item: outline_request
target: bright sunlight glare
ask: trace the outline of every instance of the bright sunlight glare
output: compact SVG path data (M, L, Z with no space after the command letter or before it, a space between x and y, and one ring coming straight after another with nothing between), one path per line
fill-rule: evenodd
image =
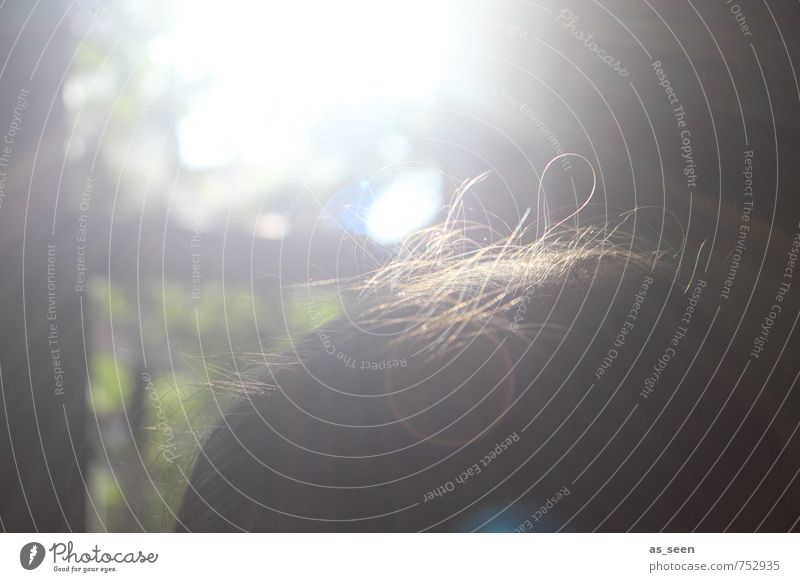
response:
M435 170L420 170L401 175L388 185L377 197L367 210L366 223L368 235L377 242L387 244L398 242L413 232L429 224L440 210L442 201L441 197L442 179L440 172Z
M153 40L150 53L157 62L173 67L179 77L196 88L177 129L182 160L187 167L197 169L224 167L235 161L281 166L301 159L307 152L310 133L320 120L339 107L367 107L376 103L419 102L435 97L447 68L453 33L454 7L452 0L286 0L261 2L231 1L223 5L211 0L181 0L178 4L174 30Z

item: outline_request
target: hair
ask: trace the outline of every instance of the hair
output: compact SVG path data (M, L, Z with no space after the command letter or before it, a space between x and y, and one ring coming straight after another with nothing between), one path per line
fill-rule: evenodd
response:
M312 297L324 289L333 293L341 310L334 319L312 301L307 304L313 328L281 354L258 354L236 401L199 451L178 515L178 531L551 531L691 529L710 503L707 494L694 494L707 475L708 457L689 455L706 426L687 416L698 404L696 391L710 379L729 390L732 380L713 368L713 350L725 343L708 328L710 316L701 296L707 283L683 265L676 250L651 249L627 229L627 216L614 226L566 228L563 221L534 237L523 221L507 235L457 219L462 188L444 222L407 238L387 265L349 280L310 284L301 288ZM700 528L722 529L713 514ZM696 412L705 413L720 400L709 399ZM744 405L734 399L730 410L733 415ZM702 347L709 360L693 359Z

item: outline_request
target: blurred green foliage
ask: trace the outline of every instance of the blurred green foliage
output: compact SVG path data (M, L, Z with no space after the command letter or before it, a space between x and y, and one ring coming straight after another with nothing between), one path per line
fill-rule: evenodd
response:
M90 531L163 531L172 529L181 496L200 444L236 396L236 384L257 372L260 355L288 347L287 335L307 332L339 314L338 297L321 294L254 298L251 286L204 278L198 298L190 297L186 278L167 272L158 277L141 275L131 263L125 280L116 275L94 273L89 280L86 302L86 339L90 372L89 416L88 519ZM145 237L161 237L166 221L183 222L201 204L215 220L229 212L231 227L252 230L252 221L259 212L284 211L293 204L295 216L309 219L319 213L319 201L310 195L298 200L294 188L282 187L274 172L253 166L236 177L237 197L231 197L232 175L227 171L189 171L180 166L175 127L195 88L152 59L149 42L172 25L172 2L138 4L120 0L98 14L80 13L73 24L80 43L65 81L64 94L69 140L66 145L73 187L67 190L65 203L76 209L88 175L94 183L89 222L89 242L102 248L107 242L113 249L117 225L137 225Z
M335 295L321 293L288 295L282 302L253 298L249 288L243 285L222 286L219 282L205 282L195 302L187 294L185 282L149 282L141 288L138 300L136 289L110 283L106 278L94 277L90 286L92 333L90 412L95 433L90 480L90 525L94 530L127 531L135 530L160 531L172 529L181 496L199 446L211 428L217 425L235 396L237 379L250 372L255 354L273 353L288 346L288 334L304 334L342 313ZM146 357L140 358L142 346Z

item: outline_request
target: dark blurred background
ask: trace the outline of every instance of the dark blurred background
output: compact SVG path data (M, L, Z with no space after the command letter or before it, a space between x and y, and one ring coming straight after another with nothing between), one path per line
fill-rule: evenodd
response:
M31 2L9 0L0 5L0 299L0 477L0 526L7 531L156 531L170 528L196 445L231 399L226 391L210 389L211 382L237 384L240 354L279 350L289 332L298 334L319 324L291 304L308 299L275 291L282 284L343 277L373 268L389 258L401 237L442 218L441 209L462 180L492 171L466 198L470 218L495 226L516 225L528 207L536 225L566 217L587 199L592 169L576 156L555 161L538 189L546 164L562 153L580 153L597 172L598 188L576 222L589 224L635 210L637 233L707 270L722 314L717 324L751 343L776 291L800 217L797 168L800 92L795 74L800 6L795 2L698 2L663 0L585 2L471 1L212 2L107 0ZM734 251L745 202L754 202L746 246L728 299L719 296ZM794 297L773 330L768 362L791 337L797 306ZM745 197L745 152L752 151L753 197ZM336 310L324 295L314 298L330 317Z

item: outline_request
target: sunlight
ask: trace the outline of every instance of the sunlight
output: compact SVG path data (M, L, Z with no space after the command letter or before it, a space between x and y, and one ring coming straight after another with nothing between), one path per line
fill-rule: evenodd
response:
M454 6L452 0L339 0L309 0L254 3L237 0L226 4L224 10L216 1L179 1L174 30L153 40L150 53L156 62L173 67L180 79L196 88L178 128L181 158L186 166L197 169L220 167L239 161L279 166L304 156L307 137L321 119L338 108L364 108L378 103L419 102L434 98L445 75L452 46Z
M381 192L367 210L366 223L368 235L377 242L385 244L398 242L415 231L430 224L441 208L441 195L442 181L440 172L431 170L421 170L401 175Z

